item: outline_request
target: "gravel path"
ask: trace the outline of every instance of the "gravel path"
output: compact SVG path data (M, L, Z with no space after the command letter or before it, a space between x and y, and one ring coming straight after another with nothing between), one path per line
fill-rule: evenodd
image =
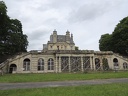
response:
M118 79L106 79L92 80L88 80L74 81L60 81L46 82L35 82L21 83L0 83L0 90L17 89L30 88L37 88L52 87L67 86L72 86L85 85L89 85L104 84L119 83L128 83L128 78L120 78Z

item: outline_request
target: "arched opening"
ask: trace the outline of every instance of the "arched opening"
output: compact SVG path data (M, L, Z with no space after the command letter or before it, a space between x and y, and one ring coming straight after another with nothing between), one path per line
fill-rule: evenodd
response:
M48 70L54 70L54 61L51 57L49 60L48 58Z
M128 65L125 61L123 64L123 68L126 69L128 69Z
M103 58L102 61L103 66L103 70L109 70L108 60L105 58Z
M100 69L100 59L99 58L95 58L95 68L96 70Z
M44 61L41 57L38 61L38 68L37 66L38 70L39 71L43 71L44 69Z
M9 73L14 73L12 72L17 71L17 68L16 64L11 64L9 68Z
M23 65L24 71L30 71L30 59L26 58L25 60L24 58Z
M114 58L113 61L114 66L119 66L118 61L118 59L116 58Z
M119 69L118 59L116 58L114 58L113 61L114 69L115 71Z

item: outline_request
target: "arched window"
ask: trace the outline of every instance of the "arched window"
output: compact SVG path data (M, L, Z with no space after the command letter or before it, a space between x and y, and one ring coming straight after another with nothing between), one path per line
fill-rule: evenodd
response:
M100 69L100 59L99 58L95 58L95 67L97 70Z
M17 67L16 64L11 64L9 69L9 73L13 73L13 71L17 71Z
M54 60L50 58L49 60L48 58L48 70L54 70Z
M108 60L105 58L103 58L102 61L103 66L103 70L108 70L109 69Z
M41 57L38 61L38 68L37 66L38 70L39 71L45 70L44 69L44 61Z
M30 59L24 59L23 64L24 71L30 71Z
M116 58L113 59L114 66L119 66L118 61L118 59Z
M128 65L125 61L123 64L123 68L126 69L128 69Z

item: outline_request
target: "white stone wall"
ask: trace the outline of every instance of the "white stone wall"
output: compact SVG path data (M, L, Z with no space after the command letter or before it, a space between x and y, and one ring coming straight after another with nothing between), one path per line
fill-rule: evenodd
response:
M87 56L88 57L90 58L90 66L91 70L96 70L95 59L96 58L98 58L100 61L100 65L102 70L102 59L105 58L109 61L108 62L109 68L114 70L114 65L113 60L115 57L118 61L119 66L118 70L124 70L123 65L124 62L128 63L128 61L125 59L119 56L113 55L94 55L93 53L91 54L74 54L76 53L71 54L67 53L68 54L64 53L66 54L51 54L35 53L27 53L25 54L19 55L12 59L10 59L9 66L12 64L15 64L17 66L17 70L14 72L12 73L40 73L55 72L62 72L61 67L61 57L64 57L65 56L69 58L69 72L71 71L70 64L70 58L73 57L80 57L81 59L81 71L85 71L83 69L83 57ZM26 58L30 59L30 70L28 71L24 71L23 68L24 70L23 66L23 62ZM44 61L44 70L40 71L37 70L38 65L38 61L41 57ZM54 70L48 70L48 61L51 57L54 61ZM9 68L8 69L9 71Z

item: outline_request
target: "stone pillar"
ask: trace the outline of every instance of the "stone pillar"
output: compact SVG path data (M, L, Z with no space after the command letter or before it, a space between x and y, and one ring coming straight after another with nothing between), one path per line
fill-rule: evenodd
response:
M103 71L103 66L102 57L100 59L100 67Z
M48 59L49 58L45 57L44 62L44 72L47 72L48 68Z
M56 74L58 71L58 62L57 61L58 59L56 55L55 62L55 70Z
M69 72L71 72L71 68L70 59L70 55L69 57Z
M95 66L95 59L93 55L92 60L93 63L92 63L94 71L96 69Z
M93 69L93 59L91 58L94 58L90 56L90 65L92 71Z
M61 72L61 56L59 56L59 72Z
M81 56L81 71L83 72L84 71L83 68L83 56Z

